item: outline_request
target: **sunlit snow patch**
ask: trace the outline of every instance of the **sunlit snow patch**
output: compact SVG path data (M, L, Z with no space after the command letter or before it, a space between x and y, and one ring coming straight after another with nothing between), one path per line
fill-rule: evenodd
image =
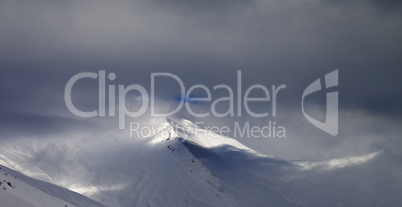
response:
M337 159L333 159L324 161L304 161L296 162L296 164L300 166L302 170L310 170L314 168L320 168L318 169L328 170L346 167L361 164L370 160L377 156L378 154L382 152L382 150L380 151L374 152L367 155L361 156L356 156Z

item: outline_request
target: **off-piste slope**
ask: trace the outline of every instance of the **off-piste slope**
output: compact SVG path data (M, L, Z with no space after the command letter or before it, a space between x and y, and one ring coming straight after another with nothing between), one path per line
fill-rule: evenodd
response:
M231 138L224 137L198 127L190 121L176 118L169 118L155 124L152 136L134 140L116 136L112 137L105 136L64 139L44 140L38 141L26 139L15 140L3 143L0 149L0 164L4 165L27 175L77 192L107 206L117 207L136 206L276 206L280 207L311 206L400 206L402 202L398 195L402 193L402 178L401 160L384 150L362 156L316 161L289 161L259 153Z

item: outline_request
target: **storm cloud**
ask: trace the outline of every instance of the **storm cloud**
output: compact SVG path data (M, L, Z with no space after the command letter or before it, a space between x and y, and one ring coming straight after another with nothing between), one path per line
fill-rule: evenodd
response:
M378 146L378 136L384 136L380 143L399 141L402 112L402 97L399 92L402 87L402 7L399 1L320 1L316 0L300 1L231 1L227 0L187 1L168 0L164 1L34 1L5 0L0 8L0 126L2 140L17 134L41 136L74 131L97 130L105 124L97 119L81 119L71 114L64 103L64 89L69 79L77 73L103 71L116 73L116 79L112 84L140 84L149 91L151 73L162 72L176 74L188 88L196 84L202 84L210 88L222 83L236 89L237 71L242 71L243 90L254 84L261 84L266 86L286 84L286 88L278 98L278 118L289 124L288 140L284 141L255 139L241 141L263 152L286 156L284 150L301 146L300 153L295 153L288 158L298 158L304 155L314 157L333 146L351 153L359 143ZM333 141L323 132L311 132L314 127L305 120L300 110L300 101L303 90L313 81L339 68L340 139ZM73 97L77 105L82 109L94 110L97 106L97 81L78 82ZM176 85L163 79L158 86L158 105L175 104L179 91ZM252 121L257 125L262 125L272 118L254 120L251 116L218 118L209 116L203 120L211 124L224 125L235 121ZM325 105L323 93L309 99L311 104L319 106ZM195 105L201 110L210 108L210 105ZM309 154L308 149L322 149ZM265 110L263 106L257 106L256 110ZM117 128L115 119L110 126ZM212 95L219 98L219 91ZM323 110L318 106L318 114ZM184 113L183 117L192 118Z

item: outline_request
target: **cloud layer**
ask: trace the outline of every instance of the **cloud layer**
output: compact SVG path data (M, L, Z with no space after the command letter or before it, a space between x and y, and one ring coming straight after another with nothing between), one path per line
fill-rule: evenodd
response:
M13 1L3 1L0 10L0 126L2 140L22 135L36 137L66 132L88 130L99 130L99 125L104 126L103 121L96 119L80 119L69 112L64 103L64 88L68 80L78 72L103 70L115 73L117 77L111 84L140 84L150 91L150 74L154 72L170 72L182 79L187 89L196 84L203 84L210 88L219 84L225 84L236 89L236 72L242 70L244 90L252 84L261 84L266 86L286 84L287 88L279 99L277 119L289 124L288 139L284 141L258 140L242 141L264 152L295 158L305 155L319 157L331 150L317 150L312 153L306 153L311 149L330 149L351 153L359 144L372 145L379 139L384 143L396 139L400 134L397 123L401 123L402 109L402 98L400 94L402 71L402 29L400 25L402 18L402 7L399 1L374 1L368 0L350 1L225 1L158 1L76 1L58 2L44 0L35 2ZM300 96L309 83L339 68L340 120L341 139L333 141L326 134L310 132L314 127L308 124L300 112ZM97 105L97 81L88 81L77 84L74 96L76 103L83 109L94 109ZM175 100L179 92L176 85L168 80L161 80L157 94L159 107L175 104ZM219 118L211 117L203 120L218 125L231 125L235 121L245 122L251 120L257 125L262 125L272 118L253 120L251 116ZM312 105L323 106L322 94L310 99ZM297 146L302 146L299 153L284 153ZM260 105L254 108L262 111L268 106ZM211 106L193 105L200 110ZM216 91L214 98L223 95ZM355 140L352 144L345 140Z

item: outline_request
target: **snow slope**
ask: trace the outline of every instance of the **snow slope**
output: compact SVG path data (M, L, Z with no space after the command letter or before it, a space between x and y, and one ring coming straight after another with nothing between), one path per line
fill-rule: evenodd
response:
M304 206L401 206L402 202L398 195L402 194L402 165L400 160L388 152L382 151L359 157L349 157L320 161L288 161L278 158L261 154L245 146L234 139L223 137L198 127L186 120L169 118L157 124L157 129L151 137L138 140L116 137L76 138L69 140L47 140L41 142L23 139L2 144L0 151L0 164L4 165L32 177L64 187L79 193L107 206L119 207L132 206L283 206L287 207ZM71 200L56 196L62 200ZM18 198L18 193L12 195ZM38 184L30 183L33 187ZM78 206L84 205L72 203Z
M66 207L73 207L77 206L82 207L86 206L89 207L103 206L103 205L72 191L47 183L27 177L3 166L0 166L0 206L5 207L40 207L47 206L51 207L55 206Z
M1 156L0 163L18 170L36 178L62 186L87 196L107 206L223 206L233 206L233 198L222 189L219 179L196 159L182 144L177 137L171 135L170 140L165 132L171 130L171 125L166 122L161 124L160 130L150 139L136 141L120 139L114 140L96 140L85 143L81 141L79 147L75 146L77 141L72 144L61 142L60 143L48 141L46 145L39 145L26 140L5 144L0 152Z

